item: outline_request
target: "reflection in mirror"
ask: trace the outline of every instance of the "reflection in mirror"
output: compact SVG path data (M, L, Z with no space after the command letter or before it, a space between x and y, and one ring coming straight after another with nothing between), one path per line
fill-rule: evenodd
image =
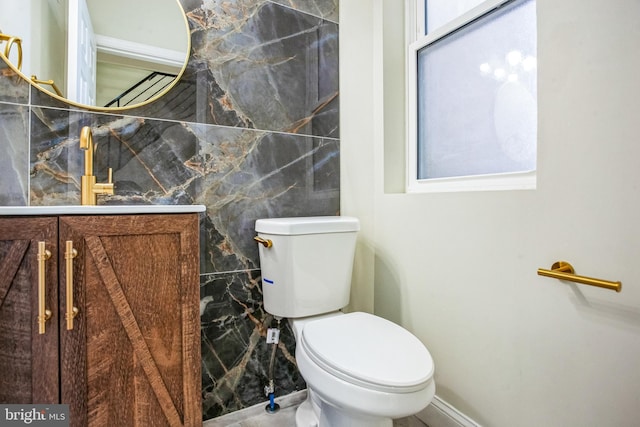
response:
M132 108L162 95L175 83L182 73L187 62L190 43L188 24L179 0L10 0L0 0L0 34L0 55L15 68L19 68L24 77L39 88L53 95L57 89L64 100L93 109ZM11 36L21 41L13 42L10 48Z

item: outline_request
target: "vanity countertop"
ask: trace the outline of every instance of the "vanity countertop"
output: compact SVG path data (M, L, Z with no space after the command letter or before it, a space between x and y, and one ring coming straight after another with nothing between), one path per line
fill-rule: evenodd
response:
M129 214L151 214L174 213L192 213L205 212L206 208L204 205L101 205L93 206L71 205L65 205L63 206L0 206L0 216L48 215L106 215Z

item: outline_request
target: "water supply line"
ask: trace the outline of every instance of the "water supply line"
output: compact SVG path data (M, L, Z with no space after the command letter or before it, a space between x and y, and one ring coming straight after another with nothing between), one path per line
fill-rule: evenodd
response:
M272 345L272 346L268 371L269 384L264 388L265 394L269 399L269 402L265 408L268 413L275 413L280 409L279 405L275 401L275 396L274 373L276 351L279 343L280 326L281 318L276 316L275 317L277 324L277 328L267 328L267 343Z

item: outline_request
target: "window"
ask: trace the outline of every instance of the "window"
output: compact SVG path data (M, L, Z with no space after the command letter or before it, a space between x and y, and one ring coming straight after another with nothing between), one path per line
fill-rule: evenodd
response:
M408 192L535 188L537 125L537 84L535 0L417 0L419 4L414 13L422 18L416 27L427 29L409 48L409 78L408 93L409 107Z

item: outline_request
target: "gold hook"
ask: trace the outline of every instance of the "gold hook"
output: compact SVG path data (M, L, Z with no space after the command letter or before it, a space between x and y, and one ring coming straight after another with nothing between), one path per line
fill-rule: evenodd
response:
M58 87L52 79L48 80L44 80L38 79L36 75L32 75L31 78L32 82L38 84L50 85L53 89L57 95L63 97L62 93Z
M21 72L22 62L22 50L21 39L17 37L4 34L0 33L0 41L6 41L7 45L5 46L4 55L9 60L11 49L14 44L17 46L18 63L16 68Z

